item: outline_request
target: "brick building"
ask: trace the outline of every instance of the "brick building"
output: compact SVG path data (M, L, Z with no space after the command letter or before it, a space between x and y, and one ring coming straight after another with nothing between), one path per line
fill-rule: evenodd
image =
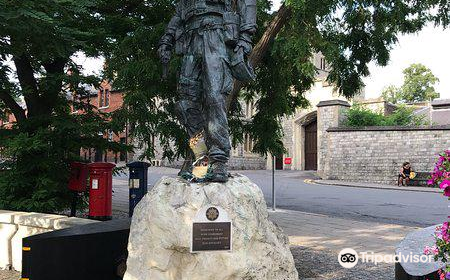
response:
M16 120L13 114L9 112L6 112L4 116L0 117L0 128L7 128L7 129L11 127L14 122L16 122Z
M109 113L113 112L121 108L123 104L123 93L113 89L112 85L107 81L103 81L97 90L92 90L89 95L80 99L81 102L85 102L91 104L100 112ZM123 163L128 162L129 156L126 152L120 153L116 153L109 151L98 155L94 149L81 149L81 155L84 159L94 161L93 160L118 163L123 162ZM126 126L123 131L118 134L116 134L111 131L100 132L105 138L118 143L130 143L128 135L128 129ZM73 111L73 113L79 114L83 113L80 111Z

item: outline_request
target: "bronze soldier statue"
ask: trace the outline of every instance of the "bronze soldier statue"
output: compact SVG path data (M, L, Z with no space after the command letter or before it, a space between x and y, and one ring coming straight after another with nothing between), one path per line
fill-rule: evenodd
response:
M242 81L248 81L254 79L253 68L245 61L252 48L252 36L256 30L256 0L179 0L176 6L176 13L168 24L164 35L160 40L158 52L163 64L167 66L173 50L178 54L183 56L178 79L178 90L180 97L177 107L177 113L180 121L185 127L191 139L191 147L195 155L197 165L208 164L208 171L205 176L206 180L214 182L226 182L228 178L227 163L229 159L231 147L230 143L227 116L226 99L233 86L233 78ZM189 178L192 173L192 169L185 171ZM203 142L204 149L200 148Z

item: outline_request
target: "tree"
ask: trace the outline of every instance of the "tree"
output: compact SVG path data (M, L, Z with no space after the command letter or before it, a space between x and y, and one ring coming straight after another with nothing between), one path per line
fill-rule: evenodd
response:
M421 64L413 64L407 68L403 71L404 77L404 83L401 89L404 100L408 102L415 102L428 101L439 97L439 93L436 92L435 88L435 84L439 82L439 79L434 75L430 69L425 66Z
M255 37L256 45L249 59L256 68L257 80L249 84L236 83L229 98L230 106L229 121L234 143L241 141L244 133L250 134L255 143L254 151L263 154L269 152L275 154L283 153L281 119L295 112L296 108L309 106L303 94L311 88L317 71L311 61L313 54L319 52L323 53L331 69L328 79L343 96L351 97L363 87L362 78L369 75L368 63L374 61L380 65L386 65L389 60L389 53L399 34L417 32L429 21L446 22L446 5L436 0L422 1L407 0L387 1L364 0L358 1L330 0L323 1L311 0L287 0L276 13L270 13L270 1L258 0L258 32ZM165 149L165 156L169 158L186 155L187 137L176 120L172 104L177 100L176 85L176 71L180 61L176 59L171 62L169 79L166 83L160 80L161 66L156 53L157 43L174 11L173 0L159 0L151 3L136 1L111 1L106 8L115 16L106 20L121 22L121 34L116 37L107 60L109 76L115 79L115 86L127 92L125 99L127 106L120 113L120 120L129 121L133 128L131 132L135 138L141 140L146 148L144 157L153 157L154 152L151 140L153 136L159 137ZM240 107L238 102L239 98L256 100L257 112L250 122L242 123L240 116ZM436 6L439 10L438 17L430 13Z
M422 64L413 64L404 70L403 69L404 81L403 85L399 88L391 85L384 89L382 95L384 99L392 103L406 102L409 103L428 101L439 97L439 93L436 91L435 86L440 80L433 74L431 70Z
M403 99L401 89L393 85L392 85L385 87L382 92L382 96L384 100L391 103L396 104Z
M71 95L80 96L89 94L88 86L98 84L99 77L82 75L82 68L72 60L75 53L82 52L92 56L98 56L106 45L108 36L103 26L105 20L98 14L98 7L106 4L101 1L72 0L66 1L49 0L35 1L30 0L18 1L0 0L0 98L2 111L8 110L14 115L17 121L11 129L0 128L0 147L3 157L0 180L0 208L49 212L66 208L70 202L70 197L67 187L68 167L70 161L79 159L80 148L100 147L119 150L118 145L113 145L100 137L99 132L109 128L107 121L108 116L97 113L89 106L71 99ZM84 110L87 114L77 115L71 113L71 107ZM25 106L17 102L22 99Z

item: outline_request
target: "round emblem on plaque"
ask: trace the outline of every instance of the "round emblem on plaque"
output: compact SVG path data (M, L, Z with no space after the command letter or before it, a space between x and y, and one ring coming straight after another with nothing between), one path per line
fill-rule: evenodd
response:
M219 211L218 209L214 207L209 207L211 208L208 208L206 212L206 216L208 220L213 221L217 220L219 216Z

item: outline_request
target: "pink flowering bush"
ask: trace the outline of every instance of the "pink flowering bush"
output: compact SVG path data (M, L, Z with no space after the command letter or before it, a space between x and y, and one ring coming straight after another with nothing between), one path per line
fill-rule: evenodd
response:
M450 228L448 220L441 225L443 226L437 226L435 233L436 245L431 247L425 247L424 252L427 255L434 255L435 260L443 262L446 265L441 269L438 272L440 280L450 280L450 265L449 261L450 255ZM431 186L437 186L443 190L443 195L449 199L450 199L450 150L448 150L441 154L431 175L431 179L427 182Z
M444 152L444 153L440 155L438 162L437 162L433 171L431 174L431 178L432 179L428 180L428 185L433 186L439 186L443 191L444 196L449 197L450 197L450 150L448 150Z

